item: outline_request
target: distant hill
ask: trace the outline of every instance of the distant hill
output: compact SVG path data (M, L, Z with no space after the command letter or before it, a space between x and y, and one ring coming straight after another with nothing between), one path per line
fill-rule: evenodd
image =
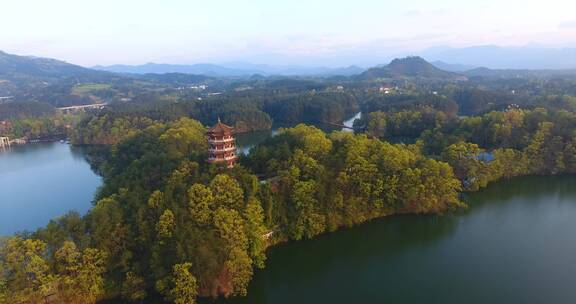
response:
M211 64L177 65L179 64L164 64L148 63L143 65L124 65L96 66L93 69L111 72L129 74L162 74L171 73L190 74L210 76L214 77L235 76L246 76L251 74L239 69L233 69Z
M0 79L12 81L25 80L31 80L28 78L42 79L46 81L57 80L67 77L101 75L103 73L55 59L13 55L0 51Z
M306 76L349 76L361 73L364 69L354 66L339 68L312 67L294 66L279 66L260 64L255 64L240 62L232 62L219 65L213 64L195 64L191 65L173 64L163 64L149 63L142 65L125 65L95 66L94 69L118 73L141 74L156 74L177 73L201 75L213 77L239 77L255 75L272 76L295 76L299 75Z
M459 64L447 63L443 61L434 61L430 63L439 69L446 71L459 73L467 71L478 68L477 66Z
M117 95L122 92L128 93L127 88L138 89L135 85L130 85L137 80L108 72L98 71L53 59L25 56L21 56L0 52L0 97L4 97L0 101L20 103L25 102L36 102L35 105L46 103L56 107L100 103Z
M65 77L78 74L79 73L87 73L91 71L85 68L54 59L42 58L37 57L13 55L0 51L0 75L3 76L20 75L18 74L49 78L58 77Z
M442 70L436 67L422 58L416 56L414 57L408 57L399 59L395 59L389 64L385 66L371 68L359 75L358 78L364 80L372 80L380 78L419 78L442 79L454 79L452 80L462 79L462 75Z
M173 73L159 74L152 73L136 76L139 78L148 80L160 83L165 83L175 85L186 85L203 83L214 80L214 78L208 76L200 75L189 74L179 73Z
M54 59L13 55L0 51L0 96L12 94L19 89L26 88L47 86L61 81L68 78L74 78L79 80L92 79L106 77L110 74L93 70Z
M463 65L467 65L479 67L487 67L493 69L536 69L540 70L551 69L576 69L576 48L554 48L535 45L520 47L503 47L490 45L462 48L436 47L424 51L418 54L432 61L455 62Z

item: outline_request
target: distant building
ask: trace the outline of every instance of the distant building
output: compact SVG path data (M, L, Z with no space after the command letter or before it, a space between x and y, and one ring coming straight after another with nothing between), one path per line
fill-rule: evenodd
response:
M189 89L196 91L203 91L207 89L209 87L206 85L191 85L193 86L189 86Z
M10 121L6 120L1 120L0 123L0 134L4 134L9 133L11 129L11 125Z
M106 107L108 103L102 103L98 104L92 104L86 105L72 106L57 108L59 110L63 113L67 114L68 113L84 112L88 110L100 110Z
M254 89L253 88L252 86L241 86L239 87L238 87L234 89L236 92L240 92L250 90Z
M209 153L207 161L210 163L220 164L230 168L234 167L237 157L234 134L234 129L226 124L221 123L220 119L218 119L218 123L207 131L208 142L209 146Z
M379 90L380 93L389 94L390 94L390 92L394 89L390 87L380 87Z
M11 143L9 138L7 137L0 137L0 148L5 148L10 147L10 143Z

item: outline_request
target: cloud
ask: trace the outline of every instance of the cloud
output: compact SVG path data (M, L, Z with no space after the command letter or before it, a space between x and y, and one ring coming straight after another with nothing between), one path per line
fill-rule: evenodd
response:
M571 20L573 21L568 21L560 23L559 28L564 29L576 29L576 20Z

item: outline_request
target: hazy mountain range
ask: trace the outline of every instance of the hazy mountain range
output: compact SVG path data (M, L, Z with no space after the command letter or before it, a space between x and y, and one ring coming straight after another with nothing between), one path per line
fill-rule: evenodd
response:
M234 62L217 65L208 63L187 65L181 64L163 64L149 63L142 65L125 65L95 66L94 69L99 70L118 73L143 74L154 73L158 74L167 73L179 73L194 74L218 77L235 77L256 75L271 76L275 75L280 76L348 76L361 73L364 69L356 66L352 66L339 68L314 67L294 66L280 66L239 62Z
M407 77L447 78L452 79L460 78L464 75L470 77L478 76L495 77L532 77L566 75L576 75L576 49L567 48L557 49L537 47L508 48L493 46L479 46L459 49L451 48L434 48L421 52L423 59L419 57L408 57L412 60L394 60L388 65L379 65L374 68L367 69L356 66L336 68L289 65L274 65L233 62L221 64L196 64L190 65L168 64L159 64L98 66L93 68L87 68L53 59L13 55L0 51L0 91L6 94L19 87L33 85L45 85L66 79L76 82L86 82L109 79L113 77L123 77L116 73L125 74L127 78L132 74L162 74L175 73L216 77L244 77L256 75L267 76L356 76L360 79ZM173 75L169 77L179 79L183 76Z
M503 47L488 45L486 46L477 46L465 48L457 48L441 47L431 48L417 54L431 61L440 61L468 66L483 67L494 69L576 69L576 48L553 48L537 46L515 47Z
M543 70L566 69L576 69L576 48L553 48L540 46L506 47L487 45L462 48L440 47L430 48L420 52L415 52L414 55L422 57L429 61L439 68L447 71L462 72L481 67L493 69L516 69L525 70L532 69ZM93 69L121 73L143 74L148 73L176 73L199 74L217 77L228 76L246 76L256 74L267 76L275 75L282 76L293 76L297 75L308 76L349 76L362 73L367 67L352 66L335 68L293 65L255 64L244 62L230 62L221 64L203 63L187 65L183 64L166 64L150 63L142 65L123 65L97 66ZM383 61L388 61L394 58L405 57L402 53ZM375 61L372 66L383 63ZM374 59L383 57L375 55ZM368 59L364 58L360 61L364 62Z

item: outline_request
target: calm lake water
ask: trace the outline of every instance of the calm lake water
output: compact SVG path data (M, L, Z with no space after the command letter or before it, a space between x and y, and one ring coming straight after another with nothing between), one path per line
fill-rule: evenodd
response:
M239 154L243 154L245 155L249 154L250 150L270 137L275 135L278 131L276 128L271 130L267 130L257 131L245 133L236 134L235 136L237 149Z
M217 301L220 303L280 304L355 303L483 303L576 303L576 176L557 177L529 177L496 183L486 189L465 198L471 207L460 214L445 216L393 216L353 228L321 236L315 240L289 243L270 250L266 268L256 272L246 298Z
M62 143L38 143L19 146L13 146L7 150L0 150L0 235L8 235L18 231L27 230L34 230L47 224L49 220L73 210L84 213L91 207L91 202L97 189L101 183L101 179L92 171L81 150Z

